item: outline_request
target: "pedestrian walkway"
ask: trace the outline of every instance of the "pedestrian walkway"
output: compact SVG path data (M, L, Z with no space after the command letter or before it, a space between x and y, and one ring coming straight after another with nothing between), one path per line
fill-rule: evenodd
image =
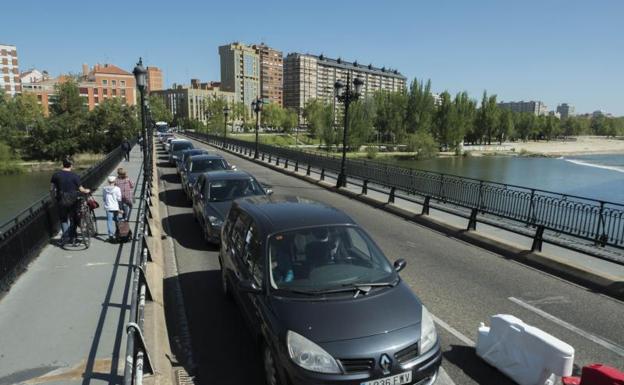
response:
M87 250L64 250L52 244L46 246L0 302L0 385L17 384L118 384L122 381L126 334L124 328L130 311L131 269L131 243L113 244L104 241L107 237L106 216L102 206L102 191L100 186L94 194L100 205L96 212L99 234ZM122 161L119 167L124 167L135 184L135 197L139 197L142 157L139 147L135 146L130 155L130 161ZM131 217L131 228L134 233L138 210L138 199Z

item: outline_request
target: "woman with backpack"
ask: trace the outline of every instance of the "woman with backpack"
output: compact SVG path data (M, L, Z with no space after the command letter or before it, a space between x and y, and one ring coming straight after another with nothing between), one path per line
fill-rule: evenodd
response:
M122 197L121 191L119 187L115 185L116 179L117 179L114 175L108 176L108 185L103 188L103 197L104 207L107 217L108 239L111 243L115 241L116 222L118 221L118 217L121 205Z
M117 172L118 175L115 184L120 188L122 197L121 202L121 208L123 211L123 215L122 219L127 222L130 220L130 215L133 205L133 191L134 185L131 179L127 178L127 172L123 168L119 168Z

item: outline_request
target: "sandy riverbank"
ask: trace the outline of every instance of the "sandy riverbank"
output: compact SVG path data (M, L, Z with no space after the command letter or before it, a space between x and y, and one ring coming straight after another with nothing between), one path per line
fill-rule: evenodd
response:
M494 144L490 146L465 146L463 151L470 151L474 155L493 153L521 153L540 154L548 156L557 156L570 155L619 153L624 154L624 140L609 138L590 136L579 136L567 141L553 141L523 142L503 143L502 145Z

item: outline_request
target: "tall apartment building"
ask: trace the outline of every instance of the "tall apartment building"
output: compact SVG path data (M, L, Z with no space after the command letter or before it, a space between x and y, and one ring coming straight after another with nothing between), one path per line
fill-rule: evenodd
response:
M250 111L252 101L260 96L260 69L259 56L255 49L240 43L237 42L219 47L221 78L221 90L234 93L236 102L242 102Z
M174 85L171 89L152 91L152 95L161 97L164 101L166 106L172 113L175 118L179 119L184 118L198 120L205 123L207 119L206 113L208 104L210 100L219 99L223 99L230 105L234 104L235 96L234 92L222 91L220 88L219 83L215 82L201 83L196 79L192 79L191 85Z
M12 45L6 45L0 44L0 89L4 89L5 93L12 96L21 92L21 83L16 46Z
M162 71L158 67L148 66L146 70L147 70L147 93L154 91L161 90L163 89L163 78Z
M112 64L96 64L90 71L88 66L84 63L82 75L75 79L79 88L79 92L89 110L94 108L106 99L119 98L124 104L132 106L136 104L136 88L134 75ZM23 92L35 94L43 109L45 115L49 115L49 107L54 101L57 84L70 80L70 77L63 75L53 79L45 79L38 82L24 83Z
M561 103L563 104L558 105L556 111L556 112L560 114L561 119L565 119L571 116L575 116L575 107L566 103Z
M527 112L536 115L547 115L548 111L547 107L543 102L539 101L522 101L518 102L504 102L498 103L498 107L508 109L514 112L523 113Z
M334 83L338 80L346 82L348 73L351 73L351 80L358 76L365 82L361 90L364 96L370 95L378 90L397 91L405 89L407 78L396 70L375 67L371 64L367 65L362 65L355 62L347 62L340 59L331 59L323 56L295 53L291 53L284 59L284 106L298 111L301 119L305 105L311 100L317 98L332 103L334 96Z
M263 43L262 44L251 46L255 49L259 56L260 70L260 90L261 98L266 102L275 103L283 107L283 57L282 52L269 47Z

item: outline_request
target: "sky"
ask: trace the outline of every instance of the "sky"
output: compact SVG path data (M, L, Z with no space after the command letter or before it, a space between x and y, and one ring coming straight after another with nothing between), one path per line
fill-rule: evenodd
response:
M218 46L236 41L250 44L264 42L286 54L293 52L317 54L397 69L409 79L431 79L433 91L466 92L479 101L484 90L497 95L499 101L542 100L551 109L564 102L574 105L578 114L598 110L624 116L624 0L526 0L522 1L490 0L376 0L251 1L241 0L217 1L108 0L104 2L58 0L21 0L6 2L2 6L4 16L0 29L0 43L17 45L21 71L32 67L48 70L53 76L69 72L80 73L82 64L111 63L131 71L140 56L147 65L159 67L163 70L166 85L188 83L190 78L219 81L220 76Z

